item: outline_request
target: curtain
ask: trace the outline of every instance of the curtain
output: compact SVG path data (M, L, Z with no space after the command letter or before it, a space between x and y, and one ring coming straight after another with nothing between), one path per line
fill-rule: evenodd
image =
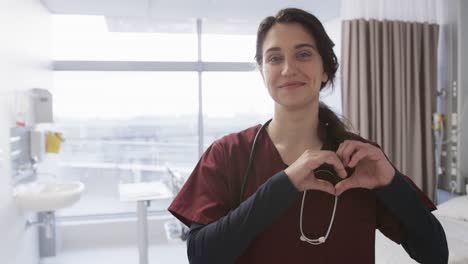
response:
M341 16L342 20L364 19L368 20L373 19L380 20L403 21L436 23L440 24L444 19L444 12L447 5L446 0L341 0Z
M436 181L432 127L432 114L436 108L437 76L437 48L439 28L438 24L369 19L354 19L342 21L342 62L341 60L343 114L351 123L360 135L378 143L391 161L401 172L407 175L430 197L434 197Z

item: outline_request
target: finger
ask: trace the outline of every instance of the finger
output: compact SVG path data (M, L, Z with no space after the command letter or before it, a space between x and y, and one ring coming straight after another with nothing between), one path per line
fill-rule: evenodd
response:
M329 194L334 195L336 194L335 188L330 182L318 179L314 179L311 186L310 185L310 189L317 190L329 193Z
M345 166L347 166L347 153L350 151L348 150L354 141L352 140L345 140L342 144L341 143L337 152L337 154L342 161Z
M336 153L341 160L343 161L343 151L348 144L349 144L349 140L346 140L342 142L339 146L336 152Z
M382 151L381 149L371 144L365 144L367 145L368 153L367 157L372 160L378 160L383 158L387 160L389 160L388 159Z
M325 162L333 166L339 177L343 178L343 179L347 177L347 172L342 161L339 158L334 152L330 152L326 157L326 158Z
M346 178L347 174L347 173L344 166L342 162L334 152L330 151L322 151L317 161L320 165L326 163L333 166L337 174L342 178ZM310 169L314 169L316 168L312 168Z
M354 154L353 154L351 159L349 163L348 162L348 167L353 168L357 164L364 158L369 154L369 152L367 148L361 148Z
M356 188L360 187L359 183L356 179L355 177L351 176L351 177L344 180L335 185L336 193L337 196L341 195L344 192L349 189Z
M345 166L349 166L349 163L352 155L357 151L363 146L363 143L362 143L358 141L350 141L345 147L342 152L342 156L343 162Z

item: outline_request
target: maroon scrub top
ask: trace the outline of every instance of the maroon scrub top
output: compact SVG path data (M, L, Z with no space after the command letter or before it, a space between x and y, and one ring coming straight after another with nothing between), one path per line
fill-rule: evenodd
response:
M374 252L375 232L377 228L385 235L397 243L402 241L402 228L399 222L379 201L371 190L363 189L350 189L342 194L339 198L334 222L326 243L315 246L300 240L299 220L302 195L298 197L292 206L283 213L268 227L253 240L243 255L238 258L236 263L374 263L375 259ZM209 224L224 216L236 207L238 202L242 179L256 132L260 129L260 124L240 132L228 135L214 142L205 152L190 176L168 209L171 213L189 227L192 223ZM252 165L244 197L249 197L271 176L287 168L267 132L263 131L257 142L255 159ZM334 196L320 191L308 191L304 205L303 228L305 235L310 238L317 238L326 234L334 204ZM434 210L436 206L411 182L416 189L421 199L429 210ZM323 149L336 151L326 141Z

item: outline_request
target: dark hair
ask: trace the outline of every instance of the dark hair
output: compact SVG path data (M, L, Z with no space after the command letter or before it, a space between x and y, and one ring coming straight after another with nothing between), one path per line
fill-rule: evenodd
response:
M338 66L337 58L333 50L334 44L327 34L321 22L313 15L303 10L295 8L287 8L279 11L274 17L272 16L266 17L260 24L257 33L257 38L255 59L258 65L262 67L263 53L263 44L267 33L276 23L297 23L303 26L306 31L315 39L318 51L322 59L324 70L328 77L327 82L322 83L321 88L322 89L328 84L333 85Z
M262 66L263 54L263 44L267 33L276 23L298 23L315 39L318 51L322 59L324 70L328 77L327 81L322 83L320 90L329 85L333 87L335 77L339 64L336 56L333 50L334 44L327 34L321 22L313 15L303 10L295 8L288 8L280 10L275 16L266 17L260 24L257 32L257 36L255 60L259 66ZM348 138L347 127L339 117L325 104L320 101L319 108L319 120L320 124L319 131L319 136L323 142L326 140L336 148L338 147L339 143Z

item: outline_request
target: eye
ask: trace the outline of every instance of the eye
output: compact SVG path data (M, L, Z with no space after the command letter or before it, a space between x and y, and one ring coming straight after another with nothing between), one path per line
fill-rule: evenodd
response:
M282 57L278 55L273 55L267 58L269 59L267 61L270 63L279 63L282 59Z
M298 58L304 60L302 59L306 59L312 56L312 54L310 52L306 51L302 51L298 53L297 56Z

